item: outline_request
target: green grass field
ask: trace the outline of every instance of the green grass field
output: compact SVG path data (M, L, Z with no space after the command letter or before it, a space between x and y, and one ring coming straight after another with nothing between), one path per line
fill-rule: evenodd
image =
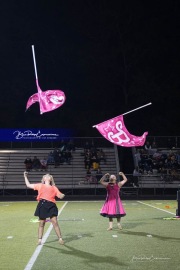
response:
M94 269L100 269L145 270L164 270L169 269L171 270L180 269L179 256L180 228L180 219L170 219L175 216L177 205L176 201L129 201L122 201L127 214L122 220L122 224L123 230L118 230L116 224L116 220L114 220L114 229L111 231L107 231L108 223L108 219L100 216L99 211L104 201L72 202L56 202L60 211L59 220L60 225L65 242L64 246L59 245L54 231L51 227L50 221L46 223L45 242L42 246L37 246L37 232L38 224L36 219L33 215L37 202L0 202L1 230L0 238L1 242L1 252L0 269L4 270L8 269L19 270L40 270L44 269L49 270L61 269L62 270L81 269L85 270Z

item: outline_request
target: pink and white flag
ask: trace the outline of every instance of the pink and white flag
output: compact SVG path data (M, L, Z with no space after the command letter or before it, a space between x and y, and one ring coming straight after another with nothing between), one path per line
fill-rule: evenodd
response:
M128 147L143 146L145 142L148 132L144 132L144 133L141 137L135 136L129 133L124 124L123 115L121 115L116 117L96 125L95 126L98 130L106 139L115 144L121 146Z
M40 113L42 114L56 109L64 104L66 98L64 92L60 90L47 90L43 92L39 86L38 81L36 78L36 83L38 91L38 93L34 94L29 98L26 106L26 110L33 104L37 102L39 102L40 106Z

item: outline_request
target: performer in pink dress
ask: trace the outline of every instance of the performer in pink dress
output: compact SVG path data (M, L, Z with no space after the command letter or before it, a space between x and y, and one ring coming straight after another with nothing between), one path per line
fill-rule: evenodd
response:
M106 200L100 212L100 216L101 215L104 217L108 217L109 219L109 226L107 230L112 230L113 226L113 218L116 218L117 220L117 225L119 229L122 229L120 222L121 218L122 217L126 215L125 211L122 204L119 194L120 189L127 181L127 179L124 173L123 172L119 172L119 175L123 177L123 180L117 183L117 180L115 175L111 175L108 173L107 173L100 179L100 183L105 187L107 191L107 195ZM108 177L109 178L109 182L107 182L104 180Z

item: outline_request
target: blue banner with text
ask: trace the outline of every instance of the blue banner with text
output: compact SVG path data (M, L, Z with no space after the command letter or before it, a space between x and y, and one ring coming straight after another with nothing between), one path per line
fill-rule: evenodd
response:
M0 129L0 140L1 142L16 141L45 141L60 140L63 138L69 137L73 137L74 135L72 130L70 129L40 129L30 129L18 128L16 129Z

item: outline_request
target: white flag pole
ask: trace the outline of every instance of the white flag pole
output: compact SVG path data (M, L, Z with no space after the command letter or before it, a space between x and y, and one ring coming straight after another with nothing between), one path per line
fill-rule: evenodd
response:
M140 109L150 105L153 104L151 102L149 103L134 109L123 114L121 115L125 115ZM98 125L94 125L93 128L97 126ZM105 121L101 123L107 122Z
M35 54L34 45L32 45L32 49L33 57L34 65L35 73L36 83L38 91L38 95L40 110L40 114L42 114L41 107L40 92L39 94L38 80L37 72L36 63Z
M35 56L34 45L32 45L32 49L33 57L34 64L35 74L36 80L38 80L37 72L36 63Z
M125 115L140 109L150 105L153 104L151 102L149 103L144 105L132 110L127 112L121 115Z

